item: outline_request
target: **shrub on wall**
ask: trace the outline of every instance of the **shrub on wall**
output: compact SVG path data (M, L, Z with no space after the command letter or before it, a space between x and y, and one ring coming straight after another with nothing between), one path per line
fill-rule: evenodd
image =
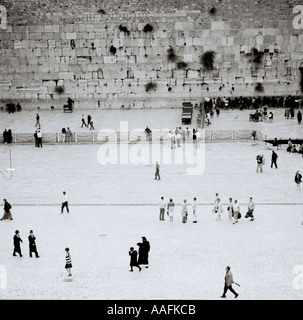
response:
M214 61L216 53L213 51L207 51L202 55L201 60L201 62L205 70L214 70Z
M62 86L56 86L55 89L55 93L56 91L59 95L63 93L64 93L64 87Z
M186 62L180 61L177 63L177 68L180 69L186 69L188 65Z
M152 82L148 82L145 86L146 93L147 92L151 90L155 90L157 86L157 84Z
M171 46L167 51L167 57L168 61L173 62L175 62L177 58L177 55L176 55L174 50Z
M255 88L255 91L260 92L264 92L264 88L262 84L262 83L259 82L259 84L258 82Z
M152 32L153 30L153 26L149 24L146 24L144 27L143 31L146 32Z
M214 7L212 7L209 11L210 14L213 15L216 13L216 8Z
M112 44L110 48L110 53L114 55L115 54L117 50L116 47L115 48Z
M130 33L130 32L127 27L120 25L119 28L120 31L126 33L128 36Z

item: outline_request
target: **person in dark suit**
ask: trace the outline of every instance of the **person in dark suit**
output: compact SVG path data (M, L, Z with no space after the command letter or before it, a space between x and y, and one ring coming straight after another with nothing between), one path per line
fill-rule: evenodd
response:
M69 96L68 99L67 103L69 107L70 110L72 110L74 102Z
M19 231L20 230L17 230L16 229L15 234L13 238L14 247L13 256L16 256L16 252L17 253L22 257L21 249L20 244L20 242L23 242L20 236Z
M233 297L237 298L238 296L238 294L232 287L233 282L234 284L232 272L230 271L230 267L228 266L227 265L226 270L225 281L223 294L222 294L221 298L226 298L226 294L229 289L235 296Z
M136 250L135 251L133 247L131 247L129 251L130 261L130 268L131 266L130 272L133 272L133 267L135 267L139 268L139 272L140 271L142 270L140 266L138 265L137 256L138 254Z
M2 221L3 220L13 220L12 215L10 210L12 207L10 203L5 199L3 199L4 205L3 211L4 209L4 214L0 220Z
M33 232L33 230L30 230L30 233L28 237L29 245L29 251L30 257L32 257L32 253L35 253L36 257L36 258L40 258L39 257L37 250L35 241L36 239L36 238Z
M144 251L146 264L146 268L148 268L149 261L148 258L149 258L150 244L148 240L147 241L146 237L142 237L142 242L144 247Z
M272 151L271 164L271 168L272 168L274 164L276 168L278 168L277 165L277 160L278 156L276 152L274 151Z

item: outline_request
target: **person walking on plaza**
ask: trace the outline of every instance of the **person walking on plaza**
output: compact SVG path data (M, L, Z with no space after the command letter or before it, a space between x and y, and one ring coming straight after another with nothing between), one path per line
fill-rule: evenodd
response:
M161 197L161 201L159 202L159 206L160 212L159 217L160 221L164 221L165 209L166 206L164 201L164 197Z
M239 294L232 288L232 284L234 283L233 279L233 275L231 271L229 266L227 266L226 269L225 279L224 286L223 294L222 294L221 298L226 298L226 294L229 289L232 293L233 293L235 298L237 298Z
M33 232L33 230L30 230L30 233L28 237L29 245L29 254L32 259L32 253L35 253L36 258L40 258L39 257L36 246L36 241L35 243L36 238Z
M39 147L43 148L42 147L42 135L41 130L38 130L37 132L38 146Z
M217 213L217 216L216 221L221 221L221 215L223 211L222 205L220 199L221 198L218 198L217 203L215 209L215 213Z
M69 127L67 127L66 134L66 141L70 143L72 142L72 133Z
M160 177L160 166L159 162L156 162L156 167L155 176L154 180L161 180Z
M3 207L4 213L1 219L0 218L1 222L3 220L13 220L12 215L10 210L12 207L10 203L5 199L3 199L4 205L4 209Z
M248 206L248 210L245 216L245 218L249 218L249 217L251 218L250 221L254 221L254 215L255 203L253 202L253 198L251 197L250 196Z
M174 210L174 204L173 199L170 199L170 200L167 205L167 214L169 215L170 221L171 222L173 222Z
M65 256L65 268L67 272L69 277L72 276L71 270L72 266L72 262L70 254L70 250L69 248L65 248L66 255Z
M142 270L140 266L139 267L137 258L138 254L136 250L135 251L133 247L131 247L129 251L130 261L130 268L132 268L128 271L133 272L133 267L135 267L139 268L139 272L140 271Z
M67 195L65 191L63 191L63 195L61 207L61 213L62 215L65 207L68 214L69 213L68 200L68 199Z
M215 199L214 204L212 209L212 213L215 213L216 206L218 202L219 196L219 195L217 192L215 195Z
M260 173L263 173L263 155L257 155L256 159L257 161L257 167L256 171L258 174L260 168Z
M82 114L81 124L81 128L83 128L83 126L87 127L87 125L84 118L84 114Z
M87 127L91 126L90 125L91 119L91 115L88 114L87 117Z
M185 198L184 201L182 205L181 215L182 217L182 223L186 223L187 221L188 214L188 210L187 205L188 207L187 201Z
M13 238L14 248L13 252L13 256L17 256L16 255L17 252L21 258L22 256L20 243L23 242L20 236L19 231L20 230L16 230L15 233L14 237Z
M234 202L233 208L234 216L234 220L233 224L235 224L239 222L237 221L241 218L240 207L239 203L238 203L236 199Z
M193 223L197 223L197 200L195 196L193 199L192 207L193 213Z
M232 221L234 213L233 209L233 205L232 198L229 198L228 208L227 206L227 208L229 221Z
M142 237L142 241L144 248L144 253L146 257L145 256L146 264L145 268L148 268L149 260L150 244L150 243L145 236Z
M92 117L90 120L89 126L90 124L90 130L94 130L95 128L94 127Z
M271 161L271 168L272 168L274 164L276 168L278 168L277 165L277 161L278 157L277 153L273 150L272 152Z
M299 124L300 125L302 121L302 114L300 110L299 110L297 114L298 125Z
M39 114L36 114L36 122L35 127L40 127L40 118Z
M294 181L295 181L297 186L297 190L301 190L300 187L300 185L302 181L302 176L298 170L295 175Z

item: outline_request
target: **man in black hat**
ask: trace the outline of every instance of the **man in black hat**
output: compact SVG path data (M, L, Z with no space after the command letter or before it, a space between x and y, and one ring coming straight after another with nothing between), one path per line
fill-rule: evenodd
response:
M16 252L17 253L22 257L21 249L20 244L20 242L23 242L20 236L19 231L20 230L17 230L16 229L15 234L13 238L14 247L13 256L16 256Z
M39 259L38 251L37 253L36 242L35 244L36 237L34 235L33 230L30 230L30 233L28 237L29 245L29 251L30 257L32 257L32 253L35 253L37 259L38 257Z

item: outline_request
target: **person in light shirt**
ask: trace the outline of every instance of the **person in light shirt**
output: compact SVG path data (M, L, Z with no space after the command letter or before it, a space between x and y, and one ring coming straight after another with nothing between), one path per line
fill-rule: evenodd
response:
M233 208L234 214L234 220L233 224L238 223L238 221L240 213L240 206L238 202L237 201L236 199L234 202Z
M69 213L68 200L68 198L65 191L63 191L62 203L61 208L61 213L62 215L65 207L68 214Z

